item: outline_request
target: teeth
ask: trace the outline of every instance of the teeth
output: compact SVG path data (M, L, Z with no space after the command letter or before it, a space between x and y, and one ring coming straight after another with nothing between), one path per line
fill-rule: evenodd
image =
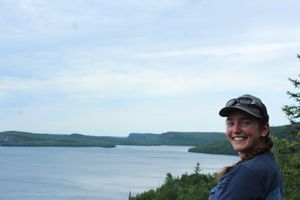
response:
M234 137L233 140L236 141L241 141L245 139L244 137Z

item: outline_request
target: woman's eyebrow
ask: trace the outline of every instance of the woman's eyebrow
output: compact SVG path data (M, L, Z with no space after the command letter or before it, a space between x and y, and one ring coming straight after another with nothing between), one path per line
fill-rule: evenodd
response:
M239 120L252 120L252 119L248 117L244 117Z
M252 120L252 118L248 117L240 117L242 118L238 118L238 120ZM235 120L233 118L229 117L228 118L227 116L226 121L230 121Z

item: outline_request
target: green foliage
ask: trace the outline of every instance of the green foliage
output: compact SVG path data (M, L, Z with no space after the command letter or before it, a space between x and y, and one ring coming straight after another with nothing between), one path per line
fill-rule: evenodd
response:
M209 192L212 187L216 185L215 179L215 175L205 174L200 174L200 166L198 162L195 168L195 173L188 175L189 174L184 174L179 177L173 177L169 172L166 176L164 184L160 187L155 190L150 190L132 197L131 195L128 200L208 200Z
M289 78L289 80L292 84L294 88L296 91L292 92L291 91L287 91L287 95L292 99L293 99L294 103L290 105L284 105L282 109L285 113L287 117L290 121L294 128L292 132L290 133L299 137L300 135L300 120L299 122L300 116L300 91L299 93L300 85L300 81L297 79L293 79ZM300 56L298 55L297 56L300 60ZM297 76L300 77L300 74Z
M276 153L275 153L277 161L280 167L282 174L285 194L286 198L286 200L291 200L300 199L300 169L300 144L299 140L291 141L289 141L285 139L273 138Z

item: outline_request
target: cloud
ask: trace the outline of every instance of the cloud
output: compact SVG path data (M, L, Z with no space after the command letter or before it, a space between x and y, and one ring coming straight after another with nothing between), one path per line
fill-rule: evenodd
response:
M58 76L52 77L48 79L41 79L7 78L1 80L1 85L0 90L2 94L25 93L49 93L55 95L61 94L79 96L92 96L104 99L134 97L141 97L145 98L150 97L176 96L201 91L209 90L213 87L215 91L220 90L224 87L233 87L238 88L256 87L264 83L260 74L253 71L246 72L237 68L225 69L220 69L216 72L187 70L178 71L158 70L144 69L129 71L125 73L118 73L104 70L100 69L95 69L84 74L72 71L65 72ZM236 75L233 80L232 74Z
M245 92L253 92L270 98L273 107L279 107L286 91L290 86L287 78L298 73L299 63L296 57L300 46L299 29L296 25L299 18L295 1L288 4L264 2L238 3L234 1L223 3L211 1L156 0L150 1L127 0L115 1L69 1L5 0L0 2L0 44L0 102L3 109L2 116L7 116L7 120L2 122L3 127L30 127L47 128L51 127L63 130L66 122L69 130L74 129L83 130L87 127L104 131L98 123L103 121L106 131L115 125L117 120L120 125L119 130L137 127L141 130L150 130L147 124L151 123L151 128L158 130L175 127L181 129L197 127L198 119L208 125L212 119L216 105L223 105L220 99ZM277 8L286 13L283 17L274 12Z
M231 78L231 74L237 74L235 79L240 81L239 87L247 87L250 81L252 85L261 82L261 72L270 70L270 68L262 69L258 72L255 68L239 68L242 66L228 66L232 61L239 62L237 61L257 62L272 58L279 54L283 54L285 50L294 49L300 46L300 43L282 42L275 43L238 44L229 46L225 45L214 46L192 47L179 50L171 50L160 48L150 50L144 49L139 51L134 47L104 48L92 48L84 50L73 51L72 54L66 54L68 60L63 69L57 69L57 71L42 79L35 79L15 77L5 77L1 79L0 93L20 91L58 91L70 93L94 93L98 91L109 96L114 90L117 95L158 95L179 94L186 93L206 88L208 86L220 86L225 83L229 84L232 82ZM166 63L161 59L172 59L176 60L181 59L187 61L193 58L199 58L199 56L208 59L215 59L214 65L199 64L199 67L184 65L180 63ZM257 81L253 81L253 77L257 77ZM223 59L220 64L219 59Z
M142 58L146 58L148 59L159 58L182 57L203 56L214 56L212 57L218 56L241 57L251 57L254 59L261 55L268 55L278 51L284 51L284 50L300 46L300 42L289 42L287 43L274 43L260 44L262 43L256 44L244 44L233 46L213 46L196 48L176 50L172 50L152 52L144 52L138 55Z

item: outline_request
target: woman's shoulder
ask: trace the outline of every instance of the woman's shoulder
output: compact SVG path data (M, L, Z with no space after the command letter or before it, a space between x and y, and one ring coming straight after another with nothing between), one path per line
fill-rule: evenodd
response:
M271 152L267 152L262 154L257 155L251 159L241 163L241 167L243 167L247 168L252 171L257 173L261 172L270 173L275 173L272 171L278 171L278 167L274 157L272 153Z
M225 199L245 199L244 197L246 196L250 199L260 199L270 194L274 191L281 191L279 170L277 170L275 159L271 152L264 154L258 155L251 159L241 163L236 164L221 180L215 191L212 191L212 193L216 193L217 197L221 196Z
M246 169L249 173L253 175L253 177L256 177L266 190L270 190L270 189L280 185L281 177L279 168L272 153L268 152L263 154L258 155L251 159L242 163L241 162L240 168L242 168Z

